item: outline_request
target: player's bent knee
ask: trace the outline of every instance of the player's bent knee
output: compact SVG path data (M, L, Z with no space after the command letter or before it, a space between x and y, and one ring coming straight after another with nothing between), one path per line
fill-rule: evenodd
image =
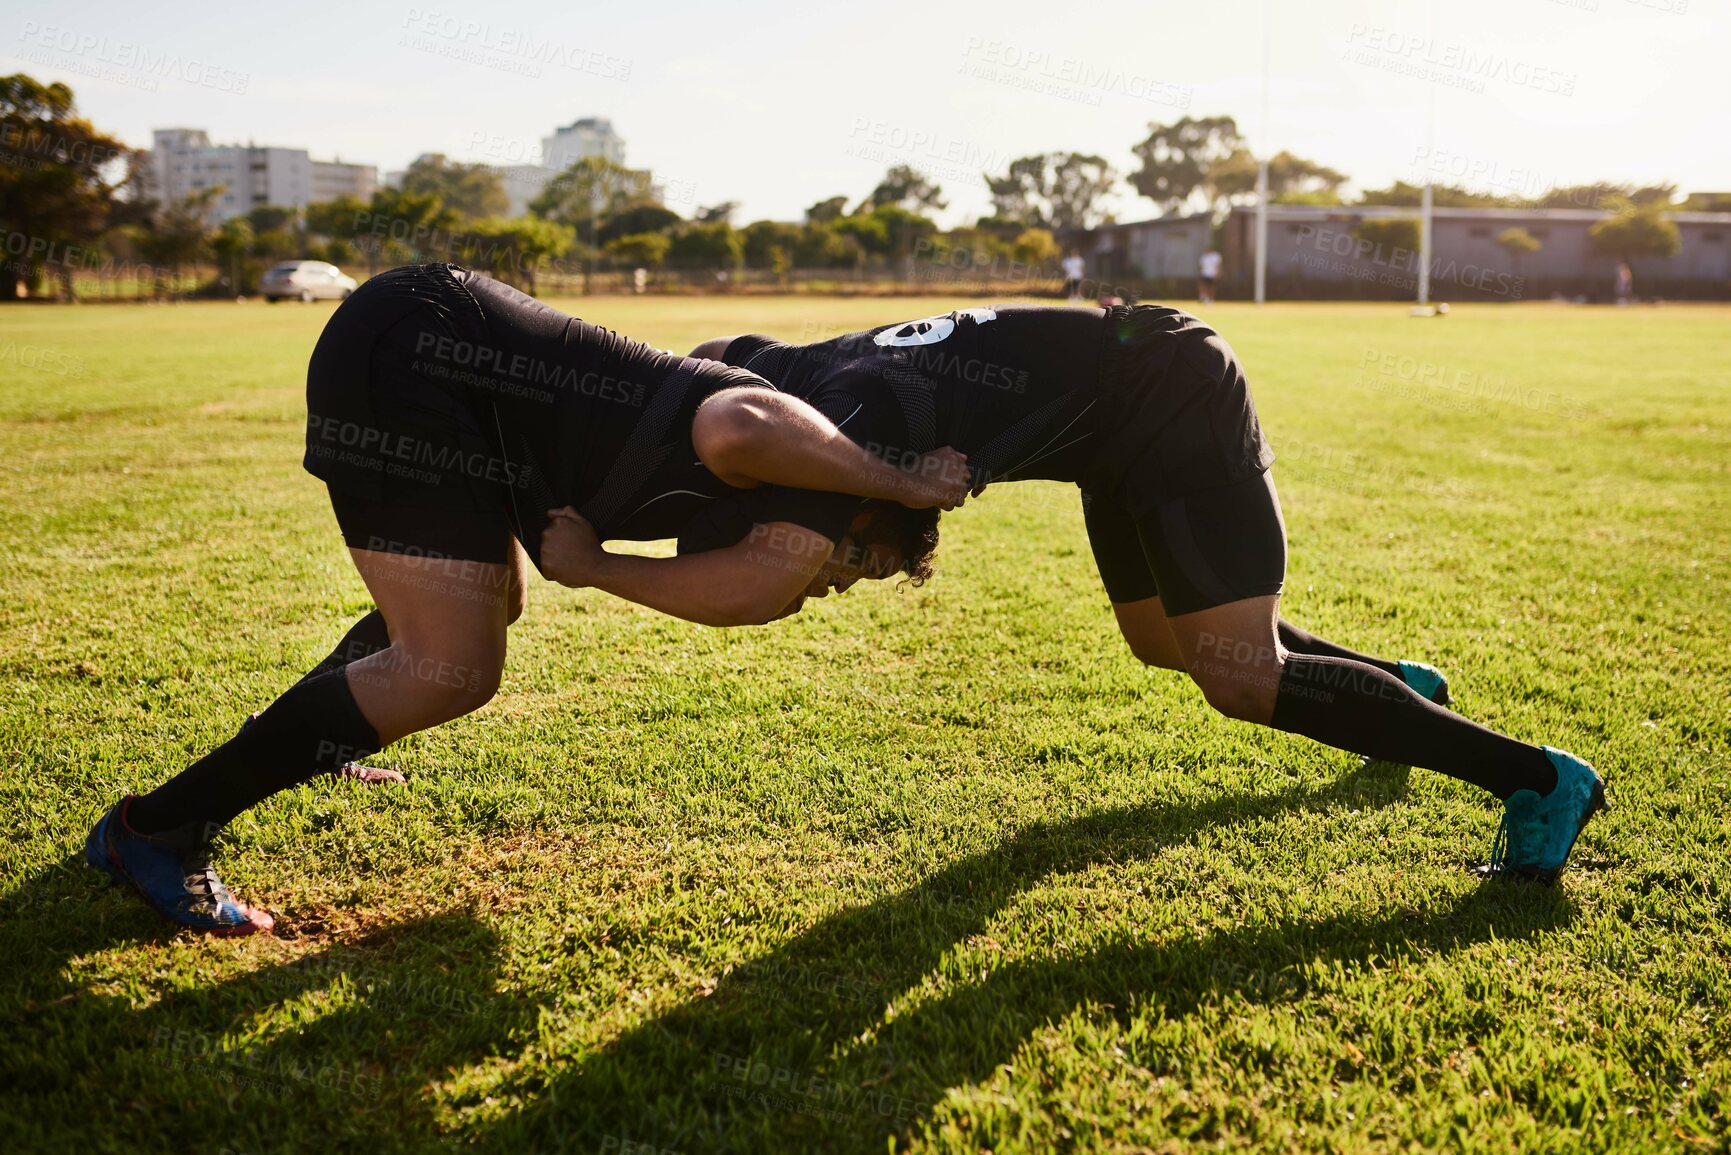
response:
M1265 667L1253 666L1235 666L1206 670L1191 670L1191 676L1212 708L1226 717L1265 725L1272 715L1274 700L1278 692L1281 669L1277 664Z
M1127 638L1132 654L1145 665L1158 668L1173 670L1181 670L1185 668L1175 648L1132 638Z

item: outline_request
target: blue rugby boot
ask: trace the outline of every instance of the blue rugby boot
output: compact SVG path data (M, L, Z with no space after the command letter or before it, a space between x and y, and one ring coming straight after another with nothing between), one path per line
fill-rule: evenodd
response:
M1608 808L1603 781L1588 763L1569 753L1547 746L1542 748L1557 772L1557 785L1544 797L1531 790L1518 790L1505 802L1504 816L1493 846L1490 863L1479 871L1485 877L1511 877L1553 883L1561 873L1576 840L1589 819L1600 810Z
M237 901L209 863L209 840L201 837L198 823L191 823L154 835L142 835L127 825L126 816L134 796L128 794L103 815L87 837L86 863L137 889L151 906L165 917L185 927L220 936L238 936L271 932L275 922L270 914Z
M1435 704L1449 706L1450 700L1447 679L1437 668L1427 663L1399 659L1398 663L1403 681L1411 688Z

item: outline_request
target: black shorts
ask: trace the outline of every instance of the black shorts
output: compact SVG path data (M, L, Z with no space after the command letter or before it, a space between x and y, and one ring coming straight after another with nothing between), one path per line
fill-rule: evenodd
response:
M389 505L509 515L508 464L500 460L461 384L440 378L441 369L426 352L442 341L488 342L487 321L464 281L471 274L456 266L424 265L395 268L368 280L338 307L323 331L308 365L305 469L348 498Z
M1134 515L1119 500L1083 492L1085 526L1109 600L1120 605L1158 596L1168 617L1192 613L1248 598L1281 593L1287 560L1284 524L1271 473L1265 472L1221 488L1178 496L1142 515Z
M1284 525L1269 469L1275 458L1263 434L1242 368L1229 346L1200 320L1167 306L1115 306L1106 317L1108 339L1102 361L1103 391L1116 405L1115 432L1102 447L1082 489L1090 538L1109 596L1115 604L1159 596L1168 615L1189 613L1246 598L1279 593L1283 585L1286 553Z
M490 564L510 564L516 542L510 523L499 511L451 509L432 505L389 504L331 487L328 493L345 543L349 548L417 557L480 562Z

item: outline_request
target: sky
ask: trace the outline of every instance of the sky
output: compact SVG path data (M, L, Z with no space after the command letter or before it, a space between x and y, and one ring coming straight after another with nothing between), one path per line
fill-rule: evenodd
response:
M679 212L728 200L742 203L735 220L799 219L807 205L833 195L866 196L887 166L904 162L930 175L948 196L943 225L968 223L990 206L980 172L1036 152L1096 153L1127 174L1150 124L1189 115L1231 114L1258 153L1287 149L1351 174L1356 188L1427 178L1523 196L1583 181L1674 182L1684 190L1731 190L1731 5L1724 0L1365 0L1065 3L932 4L886 0L846 5L800 0L743 0L725 5L684 0L374 2L273 5L2 0L0 68L71 84L83 115L137 147L158 127L206 128L215 142L304 147L315 156L400 169L423 151L497 164L536 160L542 136L583 115L609 117L626 142L628 164L653 169ZM1120 221L1155 216L1153 204L1127 190L1112 204Z

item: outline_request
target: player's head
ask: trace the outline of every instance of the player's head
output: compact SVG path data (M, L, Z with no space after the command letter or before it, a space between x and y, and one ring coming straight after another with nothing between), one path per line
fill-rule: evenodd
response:
M923 584L934 572L933 560L938 540L939 511L935 509L911 509L892 502L873 502L856 515L848 531L804 593L805 597L824 597L832 590L841 593L860 580L879 580L903 575L915 585Z

